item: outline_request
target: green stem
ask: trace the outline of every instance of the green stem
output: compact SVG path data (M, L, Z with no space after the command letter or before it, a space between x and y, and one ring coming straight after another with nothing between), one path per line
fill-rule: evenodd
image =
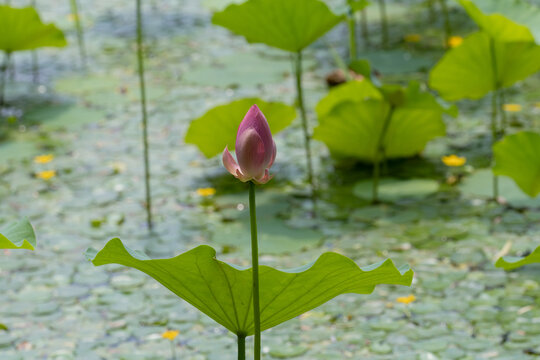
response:
M492 93L491 106L492 106L491 113L491 122L492 144L492 148L497 140L497 123L498 113L497 98L499 91L500 86L499 86L497 66L497 61L495 47L495 42L493 38L491 38L490 41L491 62L493 77L493 85L494 89ZM494 201L497 201L499 193L498 182L498 178L494 173L493 178L493 197Z
M33 50L31 54L32 68L32 75L34 84L37 84L39 81L39 69L38 54L36 50ZM35 8L36 6L36 0L32 0L30 4L30 6Z
M237 334L238 352L238 360L245 360L246 358L246 348L245 343L246 335L242 334Z
M505 93L504 89L499 89L499 110L501 115L500 136L504 137L505 133L507 124L507 117L506 112L504 109L505 101L506 103L505 97Z
M296 64L295 71L296 79L297 101L300 112L301 117L304 136L304 143L306 155L307 169L307 180L311 187L312 194L312 198L315 198L314 180L313 173L310 138L309 130L306 112L304 102L303 90L302 85L302 52L298 51L296 58Z
M382 34L381 42L381 47L386 48L388 44L388 37L389 39L388 30L388 24L386 10L386 5L385 0L379 0L379 5L381 21L381 36Z
M355 14L350 8L349 13L349 20L348 18L349 32L350 62L355 61L357 57L356 30L356 19Z
M144 165L145 187L146 204L145 205L147 217L147 225L149 230L151 231L153 226L152 217L152 204L150 188L150 172L149 157L148 134L148 122L146 98L146 92L144 72L143 37L142 11L141 4L141 0L136 0L137 48L137 57L140 88L142 120L143 136L143 149Z
M172 360L177 360L176 351L176 347L174 341L169 342L171 343L171 348Z
M381 155L385 156L384 140L391 121L392 116L394 111L394 107L392 104L385 118L382 129L377 142L374 160L373 176L372 185L372 202L375 203L379 202L378 195L378 187L380 175L380 157Z
M250 215L251 235L252 269L253 299L254 321L254 360L260 360L261 354L261 341L260 318L259 286L259 274L258 251L258 245L256 215L255 188L255 183L251 181L249 183L249 205Z
M434 23L436 19L436 14L435 5L434 7L435 0L427 0L428 7L429 13L429 22Z
M0 106L3 106L5 103L5 90L7 79L6 80L6 75L8 70L10 59L10 53L5 52L5 55L4 62L1 69L0 80Z
M448 8L446 2L446 0L439 0L440 5L442 10L444 19L445 35L445 45L448 46L450 38L452 35L452 30L449 15Z
M369 36L368 21L367 16L367 12L366 8L365 8L361 10L361 19L360 17L361 25L361 31L365 46L369 46L370 45Z
M78 46L79 50L81 63L83 68L87 68L86 67L87 60L84 39L84 34L80 19L78 8L77 0L70 0L71 11L74 17L75 25L76 29Z

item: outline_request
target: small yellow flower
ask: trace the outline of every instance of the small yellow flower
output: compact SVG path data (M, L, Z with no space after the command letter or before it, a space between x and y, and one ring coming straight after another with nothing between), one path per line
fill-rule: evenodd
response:
M404 36L404 41L408 43L416 43L420 42L421 38L421 35L417 34L408 34Z
M397 302L405 304L409 304L415 301L416 299L416 297L415 296L411 294L411 295L404 297L398 297L396 300Z
M466 162L466 158L464 157L460 157L456 155L453 154L448 156L443 156L441 159L442 161L446 166L455 167L463 166Z
M77 20L78 16L76 14L70 13L72 14L68 14L68 20L72 22Z
M206 197L210 196L215 195L216 191L216 189L214 188L208 187L210 188L200 188L196 190L196 191L199 196Z
M54 159L54 155L50 154L44 154L46 155L41 155L34 157L34 163L41 164L46 164L50 162Z
M451 36L448 40L448 44L447 42L448 47L453 48L454 48L462 44L463 40L463 38L459 36Z
M519 112L522 110L522 106L518 104L504 104L503 106L503 110L509 112Z
M54 170L47 170L45 171L37 172L36 177L47 181L51 179L56 176L56 171Z
M175 330L166 330L162 335L162 337L171 341L172 341L179 335L179 331Z

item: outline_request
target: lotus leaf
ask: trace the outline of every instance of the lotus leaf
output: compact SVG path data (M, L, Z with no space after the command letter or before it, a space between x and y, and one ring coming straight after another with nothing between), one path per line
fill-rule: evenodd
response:
M495 161L495 165L492 171L497 175L503 175L512 178L522 191L531 197L536 197L540 192L540 134L537 133L524 131L506 137L494 145L493 150Z
M252 279L251 268L244 268L217 260L215 250L209 246L201 245L176 257L168 259L152 260L142 253L126 248L119 239L111 239L102 251L88 250L87 257L97 266L114 263L138 269L152 277L178 296L188 302L235 334L253 335L252 289ZM397 269L390 259L367 267L361 268L350 259L337 253L328 252L323 254L313 263L294 269L282 271L266 266L260 266L260 284L261 330L268 329L317 307L337 296L346 293L370 294L378 284L392 284L410 286L414 272L407 266Z
M234 150L236 135L240 122L246 113L253 104L257 104L261 111L265 114L273 134L277 133L290 125L296 116L296 112L294 108L285 104L276 102L267 102L257 98L247 98L234 101L228 104L216 106L199 118L192 121L185 137L186 142L197 146L205 156L209 158L222 152L227 145L230 150Z
M31 50L42 47L64 47L67 43L63 33L54 24L43 24L36 10L32 7L20 8L13 8L9 6L0 6L0 37L0 50L10 53L17 51Z
M249 0L241 4L232 4L222 11L215 13L212 19L213 23L224 27L237 34L245 37L249 43L263 43L273 47L292 52L299 52L308 46L344 19L344 16L338 16L331 12L327 5L319 0Z

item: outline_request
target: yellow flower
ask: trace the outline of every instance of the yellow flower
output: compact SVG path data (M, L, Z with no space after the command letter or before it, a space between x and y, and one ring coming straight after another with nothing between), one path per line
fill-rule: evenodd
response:
M463 166L466 162L466 158L464 157L460 157L456 155L452 154L454 155L444 156L441 159L442 161L446 166L455 167Z
M179 331L175 330L166 330L162 335L163 338L173 341L178 335L179 333Z
M451 36L448 40L448 47L453 48L454 48L462 44L463 40L463 38L459 36Z
M416 43L420 42L421 38L421 35L417 34L408 34L404 36L404 41L408 43Z
M45 171L37 172L36 177L47 181L56 176L56 171L54 170L47 170Z
M415 301L416 299L416 297L415 296L411 294L411 295L404 297L398 297L396 300L397 302L405 304L409 304Z
M196 190L196 191L199 196L206 197L214 195L216 193L216 189L214 188L208 187L210 188L200 188Z
M522 110L522 106L518 104L504 104L503 107L504 111L511 112L519 112Z
M46 164L50 162L54 159L54 155L50 154L44 154L46 155L41 155L34 157L34 163L41 164Z
M76 14L70 13L72 14L68 14L68 20L72 22L77 20L77 18L78 18Z

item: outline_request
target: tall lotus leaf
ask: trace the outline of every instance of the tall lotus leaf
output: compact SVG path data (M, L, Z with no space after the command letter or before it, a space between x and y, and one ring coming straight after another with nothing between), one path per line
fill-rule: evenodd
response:
M327 114L319 118L319 126L314 129L314 138L324 142L333 155L343 157L354 157L364 161L373 161L377 152L377 141L383 128L384 121L390 110L390 105L386 100L369 99L359 102L343 102L337 105ZM404 97L402 105L395 108L384 140L385 154L386 158L395 158L413 156L422 151L428 141L438 136L445 136L445 126L441 115L446 112L454 115L453 107L448 108L439 103L431 94L421 91L417 83L411 83L408 88L401 91Z
M35 9L31 7L23 8L13 8L9 6L0 6L0 50L10 53L17 51L30 50L42 47L64 47L67 43L63 33L55 25L42 23L38 14Z
M5 228L0 230L0 249L24 249L33 250L36 245L36 239L33 228L27 219L23 219L19 221L9 225Z
M251 309L252 281L251 268L246 269L217 260L215 250L208 246L202 245L171 259L150 260L145 254L127 249L119 239L113 239L98 253L94 250L87 251L87 255L95 266L114 263L135 268L151 276L178 296L188 302L235 334L253 335L253 313ZM370 294L378 284L392 284L410 286L414 272L407 266L397 269L391 260L361 268L348 258L340 254L328 252L320 256L315 262L292 270L282 271L266 266L260 266L260 285L261 329L265 330L284 322L316 307L341 294L347 293Z
M443 98L453 101L464 98L479 99L495 89L495 81L492 67L491 40L489 35L484 32L477 32L466 38L461 45L447 52L435 67L430 71L430 86L438 91ZM526 42L501 42L495 41L494 46L497 68L497 82L503 87L508 87L540 70L540 47L532 41Z
M501 268L505 270L512 270L520 267L526 265L534 263L540 263L540 245L533 252L528 255L524 257L505 256L498 259L495 265L496 267Z
M185 137L186 143L190 143L196 145L205 156L209 158L222 152L226 145L233 151L235 142L237 130L241 120L252 105L257 104L260 109L265 115L273 134L277 133L290 125L296 116L296 112L294 108L285 104L276 102L267 102L257 98L246 98L231 102L231 103L215 107L199 118L192 121Z
M519 133L507 136L493 146L493 151L495 159L495 165L492 171L497 175L502 175L511 177L524 193L532 197L537 196L540 192L540 134L537 133L524 131Z
M359 102L365 99L382 99L382 95L378 89L370 82L366 80L356 81L358 80L352 80L335 87L331 88L327 95L319 101L316 107L316 111L319 118L320 118L326 115L338 104L348 101Z
M344 19L344 16L338 16L331 12L326 4L319 0L249 0L242 4L232 4L222 11L214 14L212 20L214 24L222 26L237 34L245 37L249 43L263 43L273 47L292 52L298 52L308 46Z
M459 2L465 9L469 15L478 25L481 28L499 41L529 41L533 36L539 43L540 37L540 10L538 7L521 0L461 0Z

